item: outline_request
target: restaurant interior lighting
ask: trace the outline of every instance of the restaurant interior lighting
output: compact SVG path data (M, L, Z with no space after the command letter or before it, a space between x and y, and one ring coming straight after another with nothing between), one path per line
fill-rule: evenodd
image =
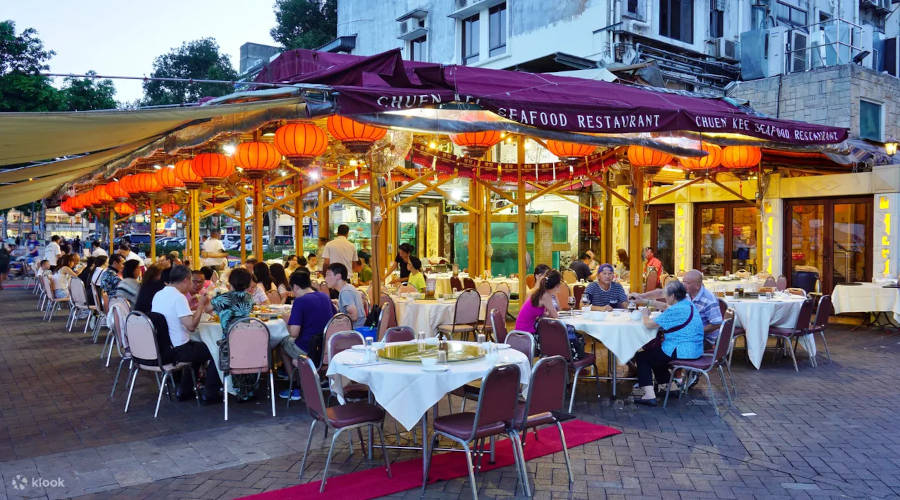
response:
M672 166L666 165L661 168L661 171L675 173L681 173L682 171L683 170Z
M236 150L236 146L231 143L227 143L222 146L223 151L226 155L230 156L234 154Z
M435 141L430 141L428 145L428 148L432 150L437 148L437 145Z
M153 167L155 170L160 170L161 168L162 167L158 164L153 165Z
M314 170L309 173L309 175L310 179L314 180L318 180L319 178L319 174L317 170Z
M889 138L884 144L885 151L887 155L892 156L897 153L898 145L898 141L893 138Z
M349 166L354 167L358 166L359 162L355 159L350 159L349 162Z
M457 189L453 189L450 194L452 200L458 201L462 199L462 194L461 190Z

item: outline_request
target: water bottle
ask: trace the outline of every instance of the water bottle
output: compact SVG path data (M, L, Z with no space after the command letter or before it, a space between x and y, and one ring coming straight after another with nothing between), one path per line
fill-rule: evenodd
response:
M373 362L375 355L373 348L373 337L365 337L365 362Z

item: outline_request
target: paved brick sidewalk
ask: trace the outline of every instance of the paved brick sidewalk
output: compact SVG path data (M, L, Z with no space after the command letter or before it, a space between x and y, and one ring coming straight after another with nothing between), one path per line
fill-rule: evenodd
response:
M896 416L900 395L896 382L900 335L835 326L829 330L829 346L836 362L827 364L821 351L817 370L802 357L800 373L794 373L789 361L766 356L762 370L751 369L741 352L736 353L735 372L739 394L735 408L725 409L724 395L715 381L723 417L716 417L700 384L688 400L670 402L669 409L636 407L628 402L597 399L595 384L585 382L577 397L576 412L581 419L619 428L624 434L571 449L577 482L569 495L561 453L528 462L538 498L812 498L833 497L900 498L900 425ZM284 412L282 401L277 419L265 415L266 402L237 406L230 422L221 420L221 406L198 408L188 403L163 403L158 421L151 419L155 393L149 378L135 390L135 406L126 416L121 413L122 391L113 403L106 399L113 369L102 369L97 356L100 350L81 335L62 332L63 319L41 325L31 297L21 290L0 292L1 382L5 390L0 408L0 470L6 495L55 498L89 493L98 498L229 498L295 485L308 422L301 404ZM516 477L510 467L482 474L479 478L480 495L485 498L509 497ZM358 450L351 456L345 440L334 459L334 474L379 466L379 455L367 462ZM65 488L12 489L15 475L48 477L61 471L68 473ZM431 485L426 498L469 497L465 478ZM327 449L318 432L307 478L321 471ZM393 454L393 460L415 458L415 453ZM419 489L393 497L420 498Z

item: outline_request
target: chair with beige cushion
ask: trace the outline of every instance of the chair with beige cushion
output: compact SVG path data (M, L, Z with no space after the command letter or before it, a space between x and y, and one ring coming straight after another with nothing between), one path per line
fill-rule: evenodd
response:
M230 375L257 375L258 379L266 371L269 375L269 393L271 403L272 417L276 416L274 392L274 378L271 364L269 344L270 333L265 323L255 318L243 318L231 324L228 330L227 335L229 350L229 367L228 371ZM224 420L228 421L229 409L229 387L232 377L226 377L223 397L224 407Z
M477 291L473 289L465 289L456 300L452 324L443 324L438 326L439 331L452 338L454 334L458 334L465 339L475 332L477 327L481 302L481 297Z

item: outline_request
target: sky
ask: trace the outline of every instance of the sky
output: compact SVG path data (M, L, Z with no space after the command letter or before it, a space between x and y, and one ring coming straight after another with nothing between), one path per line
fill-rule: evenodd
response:
M54 50L57 54L49 61L50 72L84 74L91 69L101 75L132 76L149 76L154 59L187 41L211 37L219 44L220 52L228 55L235 69L239 69L240 46L246 42L276 45L268 31L275 26L274 0L155 0L151 2L82 0L38 0L27 2L1 0L0 19L15 21L17 34L29 27L35 28L46 49ZM116 87L116 101L131 102L143 96L141 81L113 80Z

